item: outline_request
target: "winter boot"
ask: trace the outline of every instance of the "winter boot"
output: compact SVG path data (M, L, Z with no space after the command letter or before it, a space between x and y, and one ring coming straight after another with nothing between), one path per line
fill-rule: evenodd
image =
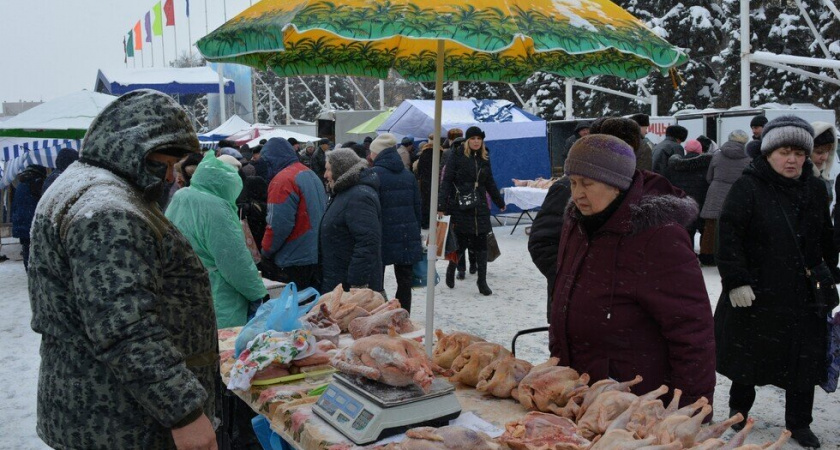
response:
M445 280L446 284L450 289L454 288L455 280L455 274L457 265L450 261L447 267L446 275Z
M469 273L474 275L477 271L476 260L476 256L475 251L469 249L467 253L468 253L469 259Z
M475 253L478 278L476 283L479 291L482 295L488 296L492 294L492 291L487 284L486 277L487 279L487 250L483 251L478 251Z
M820 448L821 445L819 440L815 434L808 428L800 428L802 429L791 430L791 438L798 443L803 447L810 448Z

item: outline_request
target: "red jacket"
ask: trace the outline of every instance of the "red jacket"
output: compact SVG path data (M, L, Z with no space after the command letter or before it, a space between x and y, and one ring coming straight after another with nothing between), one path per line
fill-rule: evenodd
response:
M651 172L637 172L622 203L604 225L589 238L579 223L580 213L571 202L567 209L559 250L550 324L550 347L552 356L560 357L560 363L589 374L592 382L609 377L623 382L641 374L644 380L632 390L638 394L649 392L663 384L683 390L681 404L691 403L703 395L712 402L715 383L715 349L712 313L701 270L684 225L691 223L697 215L697 204L662 177Z

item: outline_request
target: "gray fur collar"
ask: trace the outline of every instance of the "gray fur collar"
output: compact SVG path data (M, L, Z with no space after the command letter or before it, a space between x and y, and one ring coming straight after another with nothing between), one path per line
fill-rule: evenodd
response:
M338 193L346 190L359 183L361 170L368 168L368 162L365 160L361 160L336 179L333 186L333 192Z
M684 227L690 225L697 217L699 213L699 206L690 196L680 197L670 194L644 195L639 202L628 206L622 205L607 222L602 229L623 234L636 235L649 229L663 226L672 223L676 223ZM567 208L567 216L577 220L581 218L579 210L574 206L574 202L570 198ZM625 202L629 201L625 198Z

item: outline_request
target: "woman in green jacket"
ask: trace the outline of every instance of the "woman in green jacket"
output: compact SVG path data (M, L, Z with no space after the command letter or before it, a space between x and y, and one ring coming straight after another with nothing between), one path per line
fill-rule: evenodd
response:
M177 191L166 211L165 215L187 238L209 273L218 328L241 326L246 323L249 306L253 302L259 302L267 297L267 292L247 246L238 216L235 202L242 188L241 178L233 167L217 159L211 152L205 156L192 177L190 186Z

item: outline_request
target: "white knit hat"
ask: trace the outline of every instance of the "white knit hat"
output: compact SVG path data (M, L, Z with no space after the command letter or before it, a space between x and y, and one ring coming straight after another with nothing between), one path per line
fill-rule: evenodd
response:
M375 138L370 145L370 152L373 154L377 154L384 150L392 147L396 147L397 143L396 136L390 133L383 133Z

